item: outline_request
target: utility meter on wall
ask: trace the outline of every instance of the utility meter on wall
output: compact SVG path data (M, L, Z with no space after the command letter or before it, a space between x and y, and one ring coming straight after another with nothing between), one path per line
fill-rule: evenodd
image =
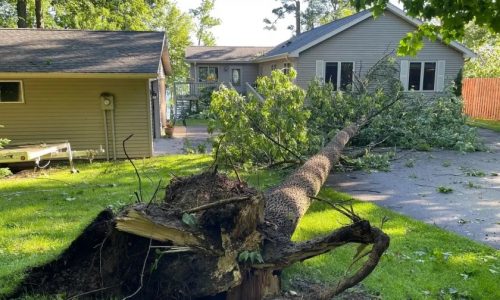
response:
M100 97L101 101L101 109L106 110L113 110L114 108L114 97L112 94L106 93L102 93Z

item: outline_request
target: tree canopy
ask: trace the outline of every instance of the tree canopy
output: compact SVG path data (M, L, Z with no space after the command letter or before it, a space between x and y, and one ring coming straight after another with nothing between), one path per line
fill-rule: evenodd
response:
M221 20L210 15L215 5L215 0L202 0L200 4L197 8L189 10L194 18L196 23L195 27L195 36L197 41L197 45L211 46L215 45L215 37L210 29L221 24Z

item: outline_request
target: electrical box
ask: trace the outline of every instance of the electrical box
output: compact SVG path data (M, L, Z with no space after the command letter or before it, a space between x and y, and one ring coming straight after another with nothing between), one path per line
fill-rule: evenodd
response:
M111 94L107 93L103 93L100 97L101 101L101 109L104 110L113 110L114 108L114 96Z

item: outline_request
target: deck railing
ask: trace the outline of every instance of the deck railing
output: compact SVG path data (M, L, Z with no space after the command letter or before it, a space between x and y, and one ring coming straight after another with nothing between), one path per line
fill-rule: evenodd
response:
M181 97L197 97L201 96L208 91L210 91L219 86L221 84L218 82L175 82L174 85L174 96Z
M174 84L173 95L175 103L174 111L174 115L177 119L189 115L198 113L205 109L209 103L209 98L212 91L217 88L222 83L216 82L175 82Z

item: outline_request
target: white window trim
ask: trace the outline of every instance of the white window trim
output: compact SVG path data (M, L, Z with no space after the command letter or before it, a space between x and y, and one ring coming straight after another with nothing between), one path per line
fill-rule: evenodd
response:
M408 83L407 91L412 92L437 92L437 87L438 67L438 61L408 61L408 75L407 79ZM425 63L435 63L434 84L434 89L432 90L423 90L423 86L424 82L423 83L424 75L424 71ZM416 90L410 89L410 83L409 85L410 77L410 69L411 63L419 63L421 64L420 75L420 83L419 90Z
M341 64L344 63L353 63L352 76L354 82L354 75L356 68L355 70L356 64L355 66L355 61L324 61L323 70L323 80L326 84L326 64L329 63L337 63L337 82L336 87L337 85L337 90L335 91L341 91L340 87L341 77ZM352 85L351 83L351 87L352 89Z
M293 67L293 64L290 62L284 62L283 65L282 72L286 74L285 71L286 70L288 70L288 74ZM287 66L288 64L288 68Z
M12 102L2 102L0 99L0 105L5 104L24 104L25 102L24 96L24 92L23 81L21 80L6 80L0 79L0 82L16 82L20 83L20 96L21 100L20 101Z

